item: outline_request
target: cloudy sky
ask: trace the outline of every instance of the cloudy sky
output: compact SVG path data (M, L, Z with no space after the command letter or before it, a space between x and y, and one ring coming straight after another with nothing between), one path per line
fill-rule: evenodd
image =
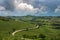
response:
M42 16L60 16L60 0L0 0L0 16L22 16L29 15Z

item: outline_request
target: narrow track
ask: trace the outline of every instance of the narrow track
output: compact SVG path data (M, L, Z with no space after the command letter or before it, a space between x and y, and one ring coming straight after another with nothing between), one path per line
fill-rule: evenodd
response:
M22 30L17 30L12 33L12 37L13 36L18 32L26 31L27 29L20 29ZM29 30L38 29L39 28L38 24L36 27L32 28L28 28L28 31Z

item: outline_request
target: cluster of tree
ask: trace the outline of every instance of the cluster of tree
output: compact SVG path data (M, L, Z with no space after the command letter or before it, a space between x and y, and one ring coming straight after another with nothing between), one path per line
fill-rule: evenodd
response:
M44 34L34 35L30 36L32 35L28 35L24 34L23 36L22 34L23 38L35 39L42 38L40 39L45 40L46 36Z
M60 26L60 24L58 24L54 23L54 24L51 25L53 26Z
M0 17L0 20L4 21L8 21L13 20L11 18L7 17Z
M56 23L53 23L52 25L53 27L51 28L56 29L60 29L60 24Z

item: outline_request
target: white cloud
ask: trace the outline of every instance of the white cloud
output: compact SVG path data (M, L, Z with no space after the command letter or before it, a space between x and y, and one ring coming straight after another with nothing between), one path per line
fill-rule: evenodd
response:
M42 14L47 13L48 13L48 7L46 6L42 6L39 8L34 8L34 6L30 4L24 3L23 4L23 0L20 0L20 3L19 0L17 0L19 1L15 0L15 2L14 2L16 10L21 10L29 12L36 13L38 11L40 13L44 13Z
M16 11L17 10L21 10L25 11L34 12L38 9L36 8L34 8L31 4L23 3L23 1L19 2L16 0L15 0L14 4L15 6Z
M35 8L31 5L26 3L20 3L16 8L16 9L21 10L29 11L33 12L37 10L37 8Z
M59 6L55 9L55 13L60 13L60 6Z
M4 11L5 9L5 7L1 6L0 7L0 11Z

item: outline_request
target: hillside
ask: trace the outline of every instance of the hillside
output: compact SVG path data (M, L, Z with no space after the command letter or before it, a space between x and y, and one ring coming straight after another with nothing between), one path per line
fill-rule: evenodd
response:
M60 40L60 17L38 17L32 16L34 17L30 16L27 16L23 17L1 17L0 20L0 40ZM17 30L23 30L21 29L26 29L26 31L22 31L17 33L13 36L12 35L13 32ZM39 28L38 29L28 30L28 28L32 28L37 26L35 25L39 25Z

